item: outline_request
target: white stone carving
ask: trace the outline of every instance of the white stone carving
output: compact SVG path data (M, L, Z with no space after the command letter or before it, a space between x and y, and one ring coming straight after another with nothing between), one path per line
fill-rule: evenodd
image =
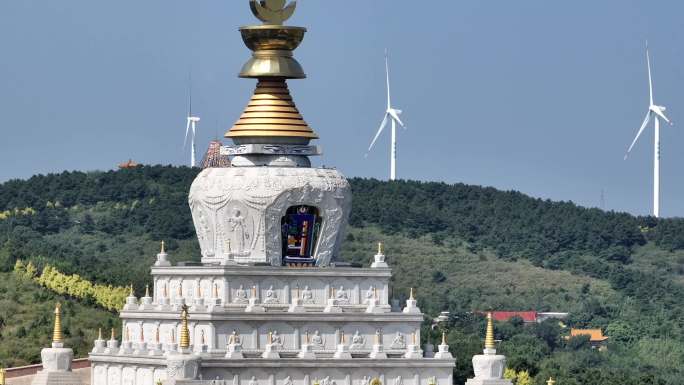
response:
M265 297L265 298L263 302L265 304L274 304L279 302L278 297L274 290L272 284L266 292Z
M233 303L238 304L247 304L249 301L247 292L243 287L243 285L240 285L238 289L236 290L235 295L233 301Z
M189 201L204 262L238 263L263 262L278 266L282 264L281 219L290 206L307 205L317 207L323 222L314 256L317 266L327 266L340 247L351 204L350 187L345 177L338 170L314 168L262 167L232 167L228 168L209 168L202 171L194 181L190 190Z
M391 349L405 349L406 347L406 340L404 335L399 332L396 332L396 334L390 346Z
M366 338L360 335L358 329L352 337L351 345L350 346L350 350L362 350L366 348Z

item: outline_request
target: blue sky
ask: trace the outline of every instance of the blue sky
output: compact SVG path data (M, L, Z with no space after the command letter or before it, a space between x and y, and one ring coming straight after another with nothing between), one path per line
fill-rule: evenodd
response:
M648 215L651 205L653 137L652 125L626 162L622 158L645 113L648 101L644 46L647 38L652 51L656 102L666 106L675 126L662 129L662 215L684 216L684 182L682 175L684 136L684 85L684 1L574 1L522 0L516 1L300 0L298 10L289 23L310 29L296 56L310 77L289 83L304 118L320 135L325 155L315 162L340 168L347 176L387 178L389 163L389 135L384 135L368 158L363 155L385 111L383 49L390 49L394 104L403 111L408 130L399 132L398 173L400 178L477 184L518 190L533 196L597 206L604 189L606 208ZM240 25L255 24L246 0L141 0L95 1L8 0L0 2L0 110L3 120L0 148L0 181L56 171L110 169L128 157L144 163L187 164L190 153L182 151L188 93L188 74L192 71L194 109L201 118L198 139L200 149L231 126L250 97L255 81L237 78L237 72L250 55L236 30Z

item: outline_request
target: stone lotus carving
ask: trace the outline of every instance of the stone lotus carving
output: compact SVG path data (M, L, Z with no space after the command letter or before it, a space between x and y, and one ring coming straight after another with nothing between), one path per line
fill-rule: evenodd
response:
M190 190L189 202L202 254L202 262L270 263L276 267L282 264L281 220L289 206L310 205L318 208L323 221L314 256L317 266L327 266L338 252L350 210L351 196L349 183L341 173L334 169L271 167L232 167L228 168L209 168L202 171L194 181Z

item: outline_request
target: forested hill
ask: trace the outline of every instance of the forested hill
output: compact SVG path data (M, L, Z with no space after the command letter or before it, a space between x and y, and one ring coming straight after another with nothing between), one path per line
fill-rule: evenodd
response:
M535 199L518 192L458 184L406 181L385 182L371 179L352 178L353 202L350 231L342 250L343 259L368 263L376 240L385 241L394 273L393 291L400 300L411 286L417 286L421 308L430 315L445 309L464 316L454 319L449 337L459 359L455 377L459 382L470 374L470 356L480 349L480 320L467 317L468 312L481 309L559 311L570 311L569 326L602 328L611 338L610 354L599 355L578 343L566 344L562 336L568 332L549 324L538 329L499 325L497 331L512 370L529 371L539 385L551 373L573 384L673 384L684 375L681 365L684 359L684 220L641 217L580 207L572 203ZM148 166L134 169L104 172L65 172L0 183L0 274L10 274L17 260L30 261L40 269L48 264L67 274L77 274L96 283L124 286L132 282L139 293L147 282L159 241L165 239L173 261L198 259L199 251L187 202L189 187L199 170L182 167ZM0 314L0 348L0 363L21 364L37 360L40 343L26 344L26 333L36 329L33 318L46 319L43 315L32 316L27 302L26 314ZM35 301L52 297L27 283L21 282ZM12 304L11 289L0 288L0 301ZM80 353L87 352L86 339L71 341ZM21 277L6 280L0 275L0 281L12 283ZM78 304L94 307L93 301Z

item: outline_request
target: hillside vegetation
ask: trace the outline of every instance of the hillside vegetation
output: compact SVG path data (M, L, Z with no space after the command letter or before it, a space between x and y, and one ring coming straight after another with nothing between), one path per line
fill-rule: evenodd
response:
M497 325L497 337L503 341L498 348L508 356L511 371L530 373L532 383L541 384L552 374L561 384L677 384L684 372L680 365L684 360L684 220L640 217L579 207L569 202L555 202L531 198L520 193L466 185L407 181L387 182L365 179L350 179L354 193L350 232L343 246L342 259L366 264L371 260L377 241L384 241L393 271L393 297L404 301L411 286L416 287L421 310L433 316L443 309L455 314L447 326L452 349L459 359L455 379L461 384L470 373L470 356L481 349L484 321L472 311L492 309L507 310L569 311L568 326L601 328L611 337L608 353L590 349L585 339L564 340L567 330L553 321L527 328L516 321ZM0 185L0 270L11 271L17 259L33 262L39 270L48 264L65 274L76 274L98 284L121 286L132 283L140 294L149 278L149 268L163 238L173 260L198 260L199 252L187 202L187 191L198 170L156 166L129 170L90 173L72 172L11 181ZM44 317L43 308L28 309L24 316L0 323L2 343L29 345L37 351L46 340L16 332L18 327L30 328L30 321ZM38 360L36 355L0 350L2 364ZM90 317L106 328L112 314L72 298L79 311L106 314L104 318ZM2 283L7 287L15 285L28 292L46 292L31 282L19 282L13 273L3 273L13 277ZM0 291L0 301L10 301L11 290ZM35 295L39 304L52 301L43 294ZM524 375L519 376L518 385L525 385Z

